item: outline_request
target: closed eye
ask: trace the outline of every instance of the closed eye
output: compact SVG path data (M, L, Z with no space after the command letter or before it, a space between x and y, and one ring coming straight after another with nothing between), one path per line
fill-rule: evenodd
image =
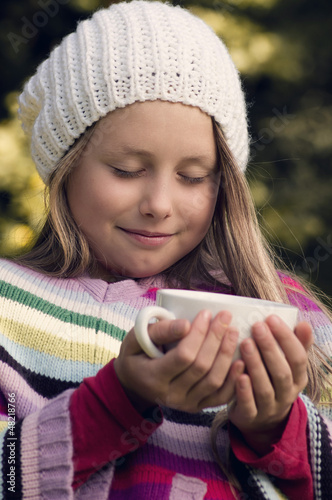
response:
M133 171L121 169L117 167L111 166L113 173L118 177L127 179L140 177L144 172L144 170L141 170ZM181 180L186 183L189 184L198 184L204 182L204 180L208 178L210 176L208 175L198 177L194 177L188 176L182 174L178 174Z
M198 184L203 182L208 176L197 177L193 177L182 175L184 174L179 174L182 180L187 183L190 184Z
M134 171L129 171L121 169L111 166L112 169L114 174L118 177L123 178L135 178L140 176L143 172L142 170Z

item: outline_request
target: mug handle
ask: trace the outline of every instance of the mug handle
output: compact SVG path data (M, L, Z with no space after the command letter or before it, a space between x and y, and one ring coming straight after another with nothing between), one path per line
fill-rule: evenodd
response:
M161 320L162 319L167 319L171 320L176 319L175 314L161 307L157 306L150 306L146 307L139 312L136 319L134 329L135 335L138 342L143 351L151 358L159 358L164 355L155 345L150 338L148 331L148 325L150 320L154 318Z

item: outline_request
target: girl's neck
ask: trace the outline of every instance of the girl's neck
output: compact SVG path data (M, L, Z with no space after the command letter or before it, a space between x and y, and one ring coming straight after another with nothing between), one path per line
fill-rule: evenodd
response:
M113 283L130 279L136 281L140 278L134 278L122 275L120 275L117 273L107 269L99 263L97 262L93 267L88 273L87 276L93 279L99 279L108 283Z

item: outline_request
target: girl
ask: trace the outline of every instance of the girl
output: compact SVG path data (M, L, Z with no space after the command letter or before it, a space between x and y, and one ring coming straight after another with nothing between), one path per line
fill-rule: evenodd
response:
M292 278L276 271L272 256L260 236L244 176L248 158L248 137L244 99L238 74L222 41L200 20L182 8L156 2L137 1L117 4L94 14L91 19L80 23L76 32L65 38L27 83L20 99L20 113L24 128L30 136L32 156L49 192L49 209L44 227L32 250L15 261L1 260L1 317L2 465L1 498L58 499L220 499L329 498L332 466L331 423L319 413L307 396L318 402L329 367L320 354L311 347L314 340L331 357L331 323L308 293ZM160 321L149 328L156 345L179 341L162 359L149 359L139 348L132 328L138 310L154 303L157 288L172 286L249 296L297 304L302 319L293 333L275 316L253 326L252 338L241 342L242 359L231 362L238 338L227 310L212 318L209 311L201 311L191 324L186 320Z

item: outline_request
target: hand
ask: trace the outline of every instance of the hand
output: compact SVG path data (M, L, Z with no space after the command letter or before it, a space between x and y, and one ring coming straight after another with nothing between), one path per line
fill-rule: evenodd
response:
M229 412L229 419L241 432L248 444L260 454L266 454L271 448L271 444L280 440L289 413L293 403L307 384L307 367L308 359L307 352L313 341L312 329L308 323L304 322L298 324L294 332L279 318L273 315L266 319L265 323L256 323L252 329L252 337L243 341L240 346L242 359L245 361L246 373L239 376L236 383L236 398Z
M141 349L136 340L133 329L128 333L122 344L119 355L114 364L117 375L128 396L140 412L152 405L159 404L189 412L197 412L206 407L226 404L234 395L236 378L244 371L244 364L240 359L232 364L232 358L237 344L238 332L233 328L228 326L231 320L231 314L226 311L218 313L212 321L209 311L201 311L190 325L189 320L163 320L149 326L149 333L153 342L157 345L161 345L179 341L177 345L160 358L150 359Z

